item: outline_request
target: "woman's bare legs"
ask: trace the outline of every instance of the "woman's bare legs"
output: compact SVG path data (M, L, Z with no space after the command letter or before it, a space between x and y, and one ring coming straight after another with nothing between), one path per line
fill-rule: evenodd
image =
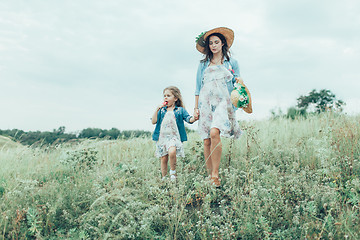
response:
M212 162L210 154L211 152L210 148L211 144L211 140L209 137L208 139L204 139L204 157L206 162L206 166L208 173L211 179L212 169L213 169Z
M204 139L204 156L206 163L206 167L209 174L210 178L215 177L219 178L219 169L222 151L222 145L220 135L220 130L216 128L212 128L210 131L210 138L208 139Z
M211 177L219 177L219 169L222 151L222 145L220 135L220 130L216 128L212 128L210 131L211 146L210 147L211 153L212 151L211 158L212 168Z

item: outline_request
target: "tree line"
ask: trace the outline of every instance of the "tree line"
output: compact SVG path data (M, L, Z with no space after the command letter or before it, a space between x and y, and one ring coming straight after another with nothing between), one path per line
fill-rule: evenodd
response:
M84 129L77 134L71 133L65 133L65 127L61 125L58 129L54 129L52 132L48 131L44 132L39 131L31 132L33 131L26 132L22 130L15 129L9 130L0 130L0 135L9 137L16 141L26 145L31 145L36 144L40 145L53 144L79 140L84 139L90 139L97 138L114 140L117 139L125 139L151 136L151 132L142 130L129 130L121 131L115 128L109 130L97 128L88 128ZM342 112L343 108L346 104L345 102L337 98L336 95L329 90L325 89L318 91L314 89L306 95L301 95L297 100L297 105L288 109L286 114L282 113L280 109L277 114L275 110L271 110L272 118L285 117L293 119L300 117L305 117L309 114L315 114L327 111ZM186 127L186 132L192 132L194 131Z
M151 132L142 130L127 130L121 131L116 128L112 128L109 130L97 128L88 128L84 129L77 134L73 133L65 133L65 128L66 127L62 126L52 131L28 131L28 132L21 130L17 129L7 130L0 130L0 135L9 137L15 141L19 142L25 145L45 145L75 141L83 139L96 139L96 138L113 140L118 139L125 139L151 136Z

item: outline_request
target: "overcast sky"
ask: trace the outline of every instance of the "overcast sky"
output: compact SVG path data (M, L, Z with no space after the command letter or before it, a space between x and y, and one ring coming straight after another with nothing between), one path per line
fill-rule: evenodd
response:
M231 50L232 56L238 60L242 77L252 93L254 113L250 115L237 111L238 119L255 120L268 118L272 109L280 109L284 112L291 106L295 106L297 97L307 94L313 89L329 89L348 104L344 110L349 114L360 114L360 0L292 0L247 0L243 1L233 0L188 0L182 1L162 0L144 1L104 0L61 0L56 1L24 0L0 1L0 129L20 129L28 131L50 131L64 125L67 132L75 132L89 127L107 129L114 127L123 130L133 129L154 130L150 118L157 105L162 103L162 90L169 85L177 85L182 92L187 110L192 113L194 105L195 77L199 61L203 57L195 48L195 37L202 32L220 26L227 26L235 31L235 40Z

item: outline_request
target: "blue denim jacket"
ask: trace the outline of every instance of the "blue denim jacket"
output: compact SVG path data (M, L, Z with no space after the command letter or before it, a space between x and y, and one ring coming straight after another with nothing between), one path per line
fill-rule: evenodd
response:
M187 141L187 137L185 129L184 122L185 121L188 123L192 124L190 121L191 116L189 114L184 108L175 106L174 110L173 110L175 115L177 126L179 131L180 137L181 142ZM165 106L158 111L157 117L157 121L156 125L152 138L154 141L158 141L159 137L160 129L162 121L167 111L167 106Z
M234 87L234 83L236 82L235 78L238 77L240 77L240 72L237 60L236 60L232 58L231 57L229 61L225 59L223 64L229 71L234 70L233 75L234 76L232 80L227 82L227 87L230 95ZM200 62L197 72L196 82L196 86L195 95L198 96L203 85L203 78L205 69L207 68L210 62L209 60L205 62Z

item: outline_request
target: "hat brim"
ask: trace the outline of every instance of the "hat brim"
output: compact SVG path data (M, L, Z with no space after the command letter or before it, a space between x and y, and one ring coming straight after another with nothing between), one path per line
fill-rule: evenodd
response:
M250 114L251 112L252 114L252 100L250 92L246 85L244 83L245 91L247 92L249 99L249 104L244 108L242 108L245 112Z
M196 49L200 52L204 54L206 53L205 50L205 46L201 46L200 42L202 41L205 42L208 36L209 36L214 33L218 33L222 34L225 38L227 42L229 49L232 45L234 40L234 34L233 30L230 29L225 27L219 27L208 31L197 41L196 45Z

